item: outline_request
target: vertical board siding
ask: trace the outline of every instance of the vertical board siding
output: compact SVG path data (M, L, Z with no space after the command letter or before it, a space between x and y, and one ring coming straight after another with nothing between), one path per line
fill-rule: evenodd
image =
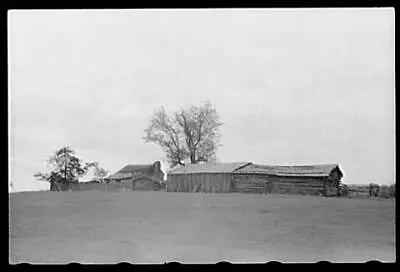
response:
M167 179L167 191L176 192L229 192L231 183L231 174L222 173L220 174L211 173L213 174L201 173L194 174L181 174L169 175Z

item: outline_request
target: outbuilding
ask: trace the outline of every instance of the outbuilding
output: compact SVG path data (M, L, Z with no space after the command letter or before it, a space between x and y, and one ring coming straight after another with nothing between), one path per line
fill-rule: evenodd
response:
M119 184L121 189L130 189L134 190L136 188L135 183L138 182L137 184L148 184L146 185L138 185L137 189L146 187L149 189L154 188L158 188L158 185L154 186L154 182L161 184L164 177L164 173L161 169L161 164L158 160L152 164L138 165L131 164L124 167L120 170L105 179L107 183Z
M343 175L338 164L325 164L313 165L291 166L273 166L265 165L251 164L234 172L232 183L232 191L237 192L271 193L323 195L328 196L339 195L340 182Z
M167 182L167 191L182 192L240 192L263 193L282 193L323 195L327 196L339 194L340 183L343 176L342 172L337 164L310 165L296 166L273 166L254 164L250 162L235 162L233 163L209 163L183 166L173 170L168 173Z
M174 169L168 172L167 179L166 190L174 192L230 192L234 171L238 170L252 163L249 162L234 162L232 163L214 163L192 164Z

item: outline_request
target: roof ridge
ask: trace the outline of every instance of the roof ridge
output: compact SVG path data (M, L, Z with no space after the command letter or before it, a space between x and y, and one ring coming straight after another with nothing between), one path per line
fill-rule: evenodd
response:
M329 176L334 169L338 168L341 174L342 174L338 164L323 164L305 165L281 166L273 165L275 166L269 165L265 165L255 164L241 169L236 173L255 173L271 175L280 175L293 176L297 175L302 176Z
M300 167L317 166L327 166L340 165L336 163L320 164L307 164L291 165L281 165L273 164L275 165L267 164L261 164L257 163L253 165L262 166L279 167Z
M210 172L215 173L228 173L233 172L240 168L244 167L252 163L250 162L206 162L208 163L194 164L190 164L172 169L168 171L169 174L173 174L196 173L206 173Z

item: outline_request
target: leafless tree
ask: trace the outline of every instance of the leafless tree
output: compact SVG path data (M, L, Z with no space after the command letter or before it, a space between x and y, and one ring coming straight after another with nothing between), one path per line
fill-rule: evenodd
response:
M208 100L199 106L191 106L185 109L180 109L169 116L163 107L155 111L149 125L145 130L146 135L143 139L147 142L152 142L157 144L162 147L166 154L167 159L172 167L178 165L184 165L187 161L193 164L201 162L216 161L216 151L219 144L219 137L220 139L219 129L222 124L216 110Z
M104 183L104 178L108 175L108 171L105 169L101 167L97 164L95 164L94 169L94 174L96 178L100 179L101 182Z

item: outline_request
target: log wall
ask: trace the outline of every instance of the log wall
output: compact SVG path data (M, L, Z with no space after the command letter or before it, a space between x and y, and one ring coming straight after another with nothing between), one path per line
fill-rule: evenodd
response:
M336 185L328 180L328 178L308 177L283 177L255 174L234 174L232 182L232 192L270 193L293 194L329 195L337 195L337 190Z

